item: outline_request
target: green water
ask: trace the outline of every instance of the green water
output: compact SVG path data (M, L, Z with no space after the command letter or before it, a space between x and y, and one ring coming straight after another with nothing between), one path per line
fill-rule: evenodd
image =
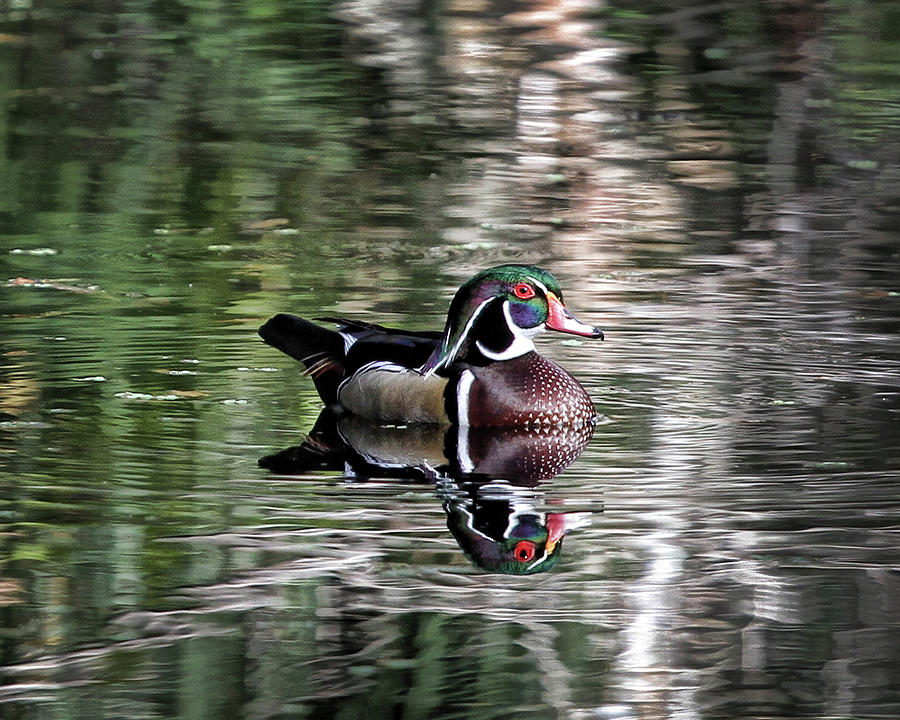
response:
M803 5L624 3L577 8L519 5L273 2L37 3L24 0L0 11L0 718L891 718L899 715L897 473L900 468L900 192L900 18L890 2L837 2ZM343 316L410 328L441 328L454 288L479 269L510 260L540 264L557 274L572 312L607 333L602 344L545 335L538 348L574 373L593 397L601 420L581 455L555 478L473 498L448 473L342 465L288 476L258 468L258 459L301 444L322 408L310 380L255 333L276 312ZM526 516L566 518L568 530L552 568L524 577L484 570L450 530L456 513L491 501ZM439 453L445 438L356 436L386 455L413 447Z

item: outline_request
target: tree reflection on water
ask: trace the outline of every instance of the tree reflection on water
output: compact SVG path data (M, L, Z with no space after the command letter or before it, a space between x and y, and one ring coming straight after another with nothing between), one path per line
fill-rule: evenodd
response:
M872 718L900 716L897 627L898 311L898 104L896 13L891 3L451 3L345 2L139 3L15 2L0 10L1 147L0 242L7 271L0 279L0 573L2 717L362 717ZM442 440L416 483L395 467L362 483L340 469L304 471L303 482L260 471L255 460L270 448L295 446L320 410L309 384L255 341L255 327L275 311L340 314L403 327L439 327L450 291L477 269L506 261L536 262L561 276L571 302L610 330L601 354L551 344L545 350L583 378L602 418L578 460L548 482L524 488L455 477ZM517 519L546 546L559 514L578 524L550 572L521 577L473 568L447 528L451 524L474 559L473 537L499 542ZM521 460L518 444L505 440L497 448Z

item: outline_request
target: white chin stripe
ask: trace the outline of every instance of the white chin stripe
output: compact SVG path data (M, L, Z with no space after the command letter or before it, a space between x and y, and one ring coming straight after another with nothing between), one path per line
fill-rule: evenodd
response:
M476 345L479 351L486 357L491 360L499 361L513 359L535 350L534 344L531 340L524 336L518 335L510 346L503 351L498 353L487 349L480 341L476 341Z
M540 331L542 327L524 329L515 324L511 317L508 301L504 301L503 311L508 327L514 338L512 343L505 349L499 352L495 352L486 348L480 341L476 341L477 348L487 358L495 361L513 359L536 349L530 337Z

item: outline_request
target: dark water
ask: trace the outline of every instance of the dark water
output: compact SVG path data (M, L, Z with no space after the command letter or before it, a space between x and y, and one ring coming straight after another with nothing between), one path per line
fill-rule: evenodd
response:
M0 617L0 718L900 718L900 232L900 17L893 3L332 3L41 3L24 1L0 9ZM603 345L545 336L539 348L575 373L594 398L601 419L590 438L472 438L492 468L542 454L550 444L584 452L558 475L482 485L458 481L442 451L447 439L414 430L343 430L356 445L334 451L323 468L261 470L257 459L302 445L321 408L310 380L256 336L257 325L276 312L341 315L412 328L440 327L453 289L476 270L504 261L536 262L558 275L574 313L607 331ZM466 521L485 531L516 522L542 544L550 527L567 531L544 571L522 576L479 566Z

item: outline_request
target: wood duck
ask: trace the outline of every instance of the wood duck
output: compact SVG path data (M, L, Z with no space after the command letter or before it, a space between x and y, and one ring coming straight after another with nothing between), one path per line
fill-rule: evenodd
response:
M557 280L548 272L530 265L502 265L482 271L463 284L451 302L444 332L419 332L394 329L353 320L320 317L319 321L336 323L334 331L293 315L277 314L258 330L264 341L305 364L325 405L382 424L434 423L489 427L546 427L594 422L595 410L587 392L569 373L537 353L531 337L546 329L602 340L603 331L578 321L565 307Z

